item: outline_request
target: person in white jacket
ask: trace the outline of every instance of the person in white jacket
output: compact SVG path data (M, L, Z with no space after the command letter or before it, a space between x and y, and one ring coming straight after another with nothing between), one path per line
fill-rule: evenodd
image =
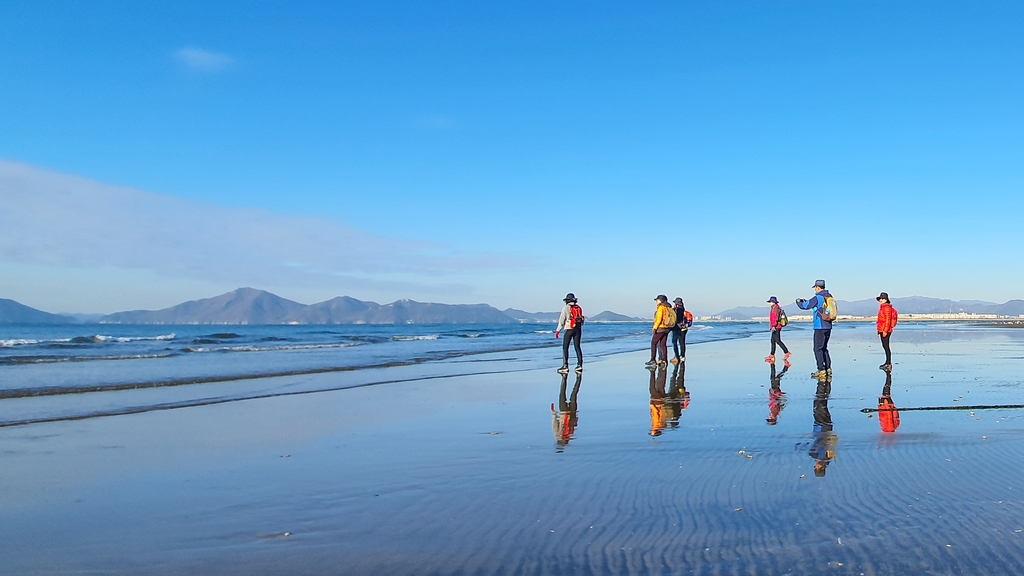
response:
M563 353L563 364L558 372L568 373L568 358L570 341L573 343L577 360L576 372L581 372L583 368L583 357L581 347L581 336L584 317L577 299L573 293L568 293L564 299L565 305L561 312L555 332L556 340L564 330L562 343Z

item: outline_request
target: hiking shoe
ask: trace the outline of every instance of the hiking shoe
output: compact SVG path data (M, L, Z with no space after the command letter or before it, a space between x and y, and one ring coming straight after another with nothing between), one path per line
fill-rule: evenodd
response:
M889 372L887 371L891 371L893 365L889 364L884 364L879 367L879 368L884 371Z
M825 371L827 375L831 376L832 374L832 370L833 369L829 368Z
M651 367L656 366L657 363L653 360L646 362L645 365L647 367Z
M663 360L657 363L657 366L662 367L663 367L667 366L667 362Z
M558 372L563 374L568 373L568 366L566 365L564 365L557 370Z
M681 356L679 359L680 362L685 362L686 359L685 356Z
M773 355L769 355L764 358L766 363L769 363L774 364L775 362L775 356Z
M674 365L678 364L680 361L678 357L675 357L669 360Z
M575 371L578 372L582 372L583 370L583 366L584 365L580 364L576 366Z
M784 360L788 360L791 357L792 353L788 352L787 351L784 355Z
M824 378L827 374L828 373L824 370L819 370L811 373L811 378L819 379Z

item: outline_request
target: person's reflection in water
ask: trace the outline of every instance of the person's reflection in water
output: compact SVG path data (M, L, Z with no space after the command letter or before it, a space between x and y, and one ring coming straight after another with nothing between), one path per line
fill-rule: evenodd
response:
M891 371L888 371L881 395L878 399L878 418L881 429L883 433L888 434L894 433L900 424L900 418L898 410L891 396L892 375Z
M689 405L689 393L685 388L685 363L681 362L673 366L673 371L668 384L667 398L665 405L667 412L667 427L676 429L679 425L679 419L683 410L687 409Z
M665 422L667 409L665 404L666 392L666 378L667 374L664 367L658 367L655 371L654 367L651 367L649 388L650 392L650 406L651 422L650 435L653 437L661 435L665 427Z
M831 389L832 377L829 375L820 379L817 386L813 408L814 424L813 431L814 437L808 454L815 459L814 471L815 477L824 477L827 467L836 455L837 437L834 433L832 420L828 406L828 402Z
M577 400L582 380L582 373L578 372L576 376L575 384L567 400L567 384L568 374L562 374L561 379L558 407L557 411L555 405L551 403L552 421L552 427L556 442L556 452L563 452L565 447L574 436L575 430L578 422L577 409Z
M792 365L787 360L782 370L777 372L775 363L770 363L770 387L768 401L769 415L766 420L769 426L773 426L777 424L779 415L786 405L787 400L787 396L781 389L781 380Z

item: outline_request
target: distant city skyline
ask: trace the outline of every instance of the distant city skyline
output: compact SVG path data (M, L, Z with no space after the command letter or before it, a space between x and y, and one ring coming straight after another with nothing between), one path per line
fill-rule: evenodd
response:
M13 1L0 9L0 229L0 295L52 313L95 313L162 308L250 285L307 304L342 295L384 303L403 298L442 303L482 303L531 311L554 311L567 291L576 292L586 309L649 317L655 295L682 296L690 308L709 315L737 306L810 296L813 280L823 277L840 300L863 300L879 293L1000 302L1023 297L1024 275L1018 266L1024 208L1024 108L1024 6L1011 2L732 3L626 6L606 2L587 6L382 3L321 5L78 2L71 4Z

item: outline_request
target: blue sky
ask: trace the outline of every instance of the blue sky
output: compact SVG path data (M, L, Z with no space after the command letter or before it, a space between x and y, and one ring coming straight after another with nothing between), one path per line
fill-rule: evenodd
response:
M746 2L650 4L333 3L237 2L206 3L54 2L7 0L0 7L0 215L7 233L0 241L0 295L53 311L101 311L161 307L251 284L307 303L342 294L385 302L400 298L552 310L571 289L587 308L648 315L654 294L681 295L699 313L805 295L819 276L844 300L891 294L1002 301L1024 296L1019 261L1024 170L1024 4L1009 2Z

